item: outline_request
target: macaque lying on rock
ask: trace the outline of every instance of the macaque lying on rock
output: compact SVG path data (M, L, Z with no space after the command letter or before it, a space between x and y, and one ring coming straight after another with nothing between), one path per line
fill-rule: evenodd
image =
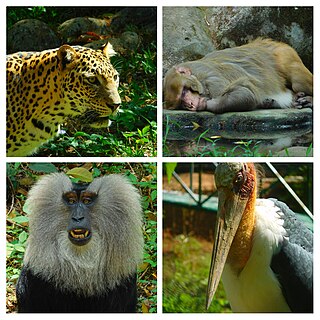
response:
M192 111L199 111L206 110L215 113L221 113L235 111L248 111L258 109L265 109L312 107L313 83L313 75L305 66L295 50L287 44L267 39L259 39L242 46L212 52L199 60L182 63L171 68L167 73L164 80L164 100L166 109L184 109Z

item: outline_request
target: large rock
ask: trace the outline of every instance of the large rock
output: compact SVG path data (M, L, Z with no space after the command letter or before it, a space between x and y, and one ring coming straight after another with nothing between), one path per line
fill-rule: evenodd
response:
M188 156L207 155L212 156L217 150L220 157L223 150L233 150L232 154L235 156L244 156L244 152L250 148L255 154L267 156L273 155L277 156L290 157L298 156L303 157L308 156L312 156L313 152L310 148L313 139L312 130L312 109L300 109L264 110L257 111L219 114L215 114L207 112L194 112L171 110L164 110L163 121L163 131L165 134L165 152L167 156ZM247 147L241 148L246 145L247 143Z
M60 40L46 23L35 19L26 19L18 22L12 26L7 35L7 53L11 53L21 51L41 51L47 49L52 49L60 46Z
M165 7L163 10L163 58L164 72L171 66L181 62L198 59L215 49L222 49L229 47L238 46L258 37L269 37L279 41L286 42L296 49L307 67L312 70L313 17L313 7Z
M296 147L290 147L284 150L282 150L276 153L275 156L280 157L313 157L313 149L308 148L310 147L294 146Z
M312 70L313 38L313 7L295 7L290 7L209 7L204 9L208 20L211 32L213 32L215 41L219 48L223 48L237 46L244 44L258 37L266 37L285 42L295 48L302 59L308 68Z
M172 110L164 110L163 120L164 126L170 126L164 129L164 132L169 132L166 136L167 140L183 140L185 141L192 140L202 135L209 138L215 136L219 136L225 139L250 140L248 139L263 140L278 139L288 137L297 137L308 134L312 131L312 122L313 114L311 109L308 108L304 109L290 109L268 110L259 110L247 112L230 112L222 114L215 114L208 112L195 112Z
M163 7L163 66L165 71L173 65L185 61L198 59L215 49L215 47L211 39L211 34L205 19L205 13L197 7Z
M98 35L107 35L110 30L110 27L105 19L100 19L89 17L75 17L77 18L70 19L62 23L58 28L58 32L61 38L64 43L69 43L75 41L79 36L88 32L94 33Z
M129 52L134 52L137 50L140 43L140 39L137 33L129 31L122 33L119 38L108 38L90 42L83 46L88 47L96 50L101 48L109 42L112 44L113 48L118 54L123 55L124 55Z

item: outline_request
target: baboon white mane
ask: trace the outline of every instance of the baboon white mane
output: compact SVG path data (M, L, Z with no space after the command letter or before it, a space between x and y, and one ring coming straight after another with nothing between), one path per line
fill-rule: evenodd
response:
M92 238L85 246L75 246L68 238L67 228L70 217L69 210L62 200L62 193L72 190L72 184L69 178L63 173L44 176L31 190L28 198L30 213L30 233L24 263L37 275L63 289L87 296L98 294L108 289L112 289L125 278L135 273L138 265L141 261L143 249L142 220L140 197L137 191L126 178L120 175L110 175L95 179L87 189L98 194L91 213Z

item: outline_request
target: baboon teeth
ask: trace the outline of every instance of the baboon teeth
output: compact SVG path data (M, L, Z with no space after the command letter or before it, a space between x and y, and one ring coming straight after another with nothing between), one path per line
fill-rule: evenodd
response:
M89 230L81 229L75 229L70 231L71 236L76 239L83 239L87 237L88 237L89 233Z

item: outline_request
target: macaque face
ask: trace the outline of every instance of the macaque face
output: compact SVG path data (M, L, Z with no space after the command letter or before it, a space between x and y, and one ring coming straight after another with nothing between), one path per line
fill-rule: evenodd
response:
M164 91L165 109L184 109L192 111L204 110L206 106L206 98L200 95L203 93L203 88L200 82L191 73L190 69L181 66L171 68L166 75L164 83Z
M191 90L184 87L182 92L181 99L181 104L182 108L191 111L196 111L205 110L206 108L206 99L205 97L201 97L198 92L195 92Z

